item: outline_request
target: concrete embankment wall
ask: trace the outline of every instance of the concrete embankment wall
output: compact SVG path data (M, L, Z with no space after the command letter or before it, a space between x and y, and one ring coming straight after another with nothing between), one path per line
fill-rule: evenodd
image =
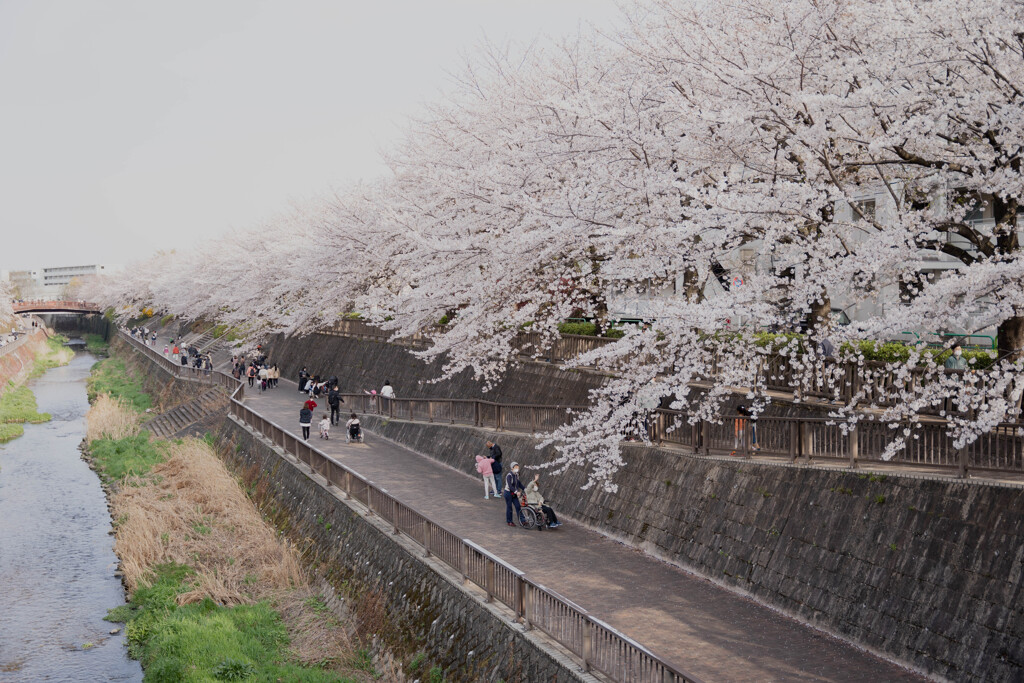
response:
M305 561L344 599L353 602L358 619L371 622L372 629L392 653L406 660L421 651L428 662L443 668L445 681L559 682L594 679L576 672L578 666L548 646L538 647L539 633L526 633L461 585L461 579L432 560L424 559L415 545L390 533L387 525L358 513L305 467L285 458L279 450L232 419L225 420L219 436L232 466L240 472L253 490L264 491L273 501L265 510L303 552Z
M440 375L443 364L437 361L427 364L412 355L407 348L383 342L328 335L316 334L300 338L271 337L266 347L270 362L279 364L285 377L296 379L300 369L305 366L313 373L325 377L338 376L343 393L356 393L375 389L379 391L385 381L390 381L398 396L409 398L438 397L464 399L479 399L508 403L545 403L555 405L589 405L588 391L603 384L605 377L594 372L565 370L548 363L528 362L510 371L504 379L488 392L467 370L448 380L434 384L428 381Z
M41 317L47 326L60 333L89 333L101 335L105 340L109 340L114 332L113 326L107 318L100 314L78 315L43 314Z
M752 596L757 600L875 651L951 680L1024 680L1024 495L1016 488L752 463L734 459L692 457L656 448L624 446L625 467L616 475L617 493L583 489L585 473L572 469L556 477L532 466L551 460L551 450L537 450L536 441L528 436L444 425L392 421L366 416L363 423L374 432L472 475L472 455L483 451L487 438L502 445L506 466L514 459L524 464L526 477L541 471L543 491L562 515Z
M33 364L36 355L45 348L45 335L40 331L34 331L29 337L17 342L17 346L12 348L6 348L4 353L0 357L0 394L6 389L10 381L16 385L21 384L31 371Z
M142 353L120 338L116 337L111 340L111 353L124 360L129 371L133 376L141 378L144 390L153 398L154 412L163 412L196 398L208 390L210 386L196 382L178 381L157 367Z

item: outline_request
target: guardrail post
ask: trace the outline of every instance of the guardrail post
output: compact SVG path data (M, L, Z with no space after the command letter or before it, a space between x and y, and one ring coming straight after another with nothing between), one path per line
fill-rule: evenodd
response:
M789 423L790 435L788 452L791 462L795 462L798 456L799 450L799 441L800 437L799 426L799 422L793 421Z
M468 582L468 575L467 571L468 567L468 558L469 548L464 541L460 543L460 565L459 570L462 577L463 583Z
M480 402L475 400L474 403L474 426L477 427L481 426L480 417Z
M957 477L962 479L966 478L968 470L968 449L966 445L960 448L957 453L958 467Z
M750 437L751 438L752 423L750 418L739 418L742 426L742 437L743 455L744 459L751 459Z
M524 582L521 576L517 575L515 580L513 600L516 619L517 620L523 619L523 598Z
M424 557L430 557L432 553L431 546L431 540L432 536L431 532L430 523L424 519L422 523L422 535L424 550Z
M493 596L495 584L496 565L494 561L485 557L486 575L485 581L486 587L486 602L493 602Z
M532 627L530 620L529 603L529 592L531 588L529 584L521 577L520 578L522 607L522 615L524 631L529 631Z
M591 660L593 656L593 624L587 618L584 621L582 650L583 668L584 672L589 672L591 669Z
M858 465L859 449L858 426L855 424L848 433L849 447L849 463L851 469L857 469Z
M710 455L710 423L705 420L701 420L700 426L701 428L701 444L704 455Z
M391 505L392 523L393 529L392 534L396 535L400 534L399 521L399 514L398 501L392 497L391 500Z

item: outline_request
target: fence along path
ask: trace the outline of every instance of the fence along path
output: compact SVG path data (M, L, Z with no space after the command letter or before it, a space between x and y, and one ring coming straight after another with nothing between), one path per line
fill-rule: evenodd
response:
M685 412L658 409L639 419L640 427L654 444L676 446L704 455L736 453L746 458L757 455L803 462L815 460L844 464L854 469L863 466L944 472L965 478L969 472L1016 477L1024 476L1024 430L1019 423L1004 422L965 447L957 448L947 434L945 420L933 419L901 423L894 429L891 424L865 419L852 427L825 417L759 417L755 422L737 415L724 415L720 421L691 420ZM587 409L582 406L503 404L478 400L442 399L393 399L389 401L360 395L345 395L364 412L380 412L394 419L448 423L533 433L551 431L571 421L573 413ZM565 336L552 350L552 355L562 359L613 341L600 338ZM390 334L358 320L339 321L331 333L341 336L351 336L386 341ZM888 460L883 459L886 449L905 428L911 432L903 447L895 451ZM426 339L419 337L402 342L422 346ZM958 371L968 382L975 376ZM837 363L829 368L842 370Z
M712 680L861 680L866 676L880 680L920 680L917 676L813 630L717 586L574 525L544 534L504 527L503 503L481 500L479 480L454 473L437 462L367 434L367 445L346 445L342 439L306 442L281 425L295 423L302 398L292 382L283 379L278 389L241 398L243 390L230 375L215 373L202 381L215 381L235 389L230 413L300 460L345 497L350 497L444 563L484 592L487 600L503 604L524 628L541 630L576 656L582 667L618 681L660 682L695 681L702 675ZM156 350L131 342L173 376L193 377L193 371L169 364ZM497 555L495 548L503 555L515 547L515 566ZM576 604L584 603L599 616Z

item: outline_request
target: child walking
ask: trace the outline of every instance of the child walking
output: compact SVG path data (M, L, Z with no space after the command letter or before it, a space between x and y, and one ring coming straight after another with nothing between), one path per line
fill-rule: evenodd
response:
M476 458L476 470L481 474L484 485L485 501L490 498L489 492L492 492L495 498L498 498L498 493L492 467L494 459L477 454Z
M319 423L320 437L322 439L329 439L329 431L331 424L327 414L323 414L322 419Z

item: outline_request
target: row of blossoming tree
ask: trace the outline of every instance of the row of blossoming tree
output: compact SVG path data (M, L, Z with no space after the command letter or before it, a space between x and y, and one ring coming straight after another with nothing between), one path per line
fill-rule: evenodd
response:
M892 425L892 453L921 414L954 400L946 419L951 437L961 446L1016 414L1024 333L1024 270L1018 225L1024 121L1024 3L1018 0L749 0L696 2L653 0L632 6L614 35L584 34L569 42L518 51L485 48L466 68L452 94L424 111L389 155L390 176L292 209L252 231L229 234L190 252L161 253L93 286L89 295L129 315L148 305L165 312L240 326L253 341L272 333L311 333L354 311L399 337L427 331L432 344L419 355L443 358L445 377L469 368L484 383L492 382L522 357L524 328L540 354L568 317L587 317L606 325L610 295L625 291L674 292L650 299L644 324L572 361L608 369L613 378L592 395L592 408L550 436L559 446L557 466L584 466L605 487L622 463L618 442L637 412L667 397L685 420L718 420L738 387L757 411L770 402L767 372L783 375L797 396L827 373L832 417L848 426L868 418ZM892 338L908 330L975 330L986 325L997 328L997 360L971 377L944 371L934 355L917 346L882 368L865 360L855 340ZM909 295L897 305L876 305L851 325L834 325L831 301L871 304L892 286ZM740 250L771 265L742 270L743 286L715 287L716 272ZM921 277L922 258L939 255L956 266L935 280ZM764 344L762 329L803 332ZM882 194L885 211L868 210L865 193ZM823 358L819 341L828 337L839 358Z

